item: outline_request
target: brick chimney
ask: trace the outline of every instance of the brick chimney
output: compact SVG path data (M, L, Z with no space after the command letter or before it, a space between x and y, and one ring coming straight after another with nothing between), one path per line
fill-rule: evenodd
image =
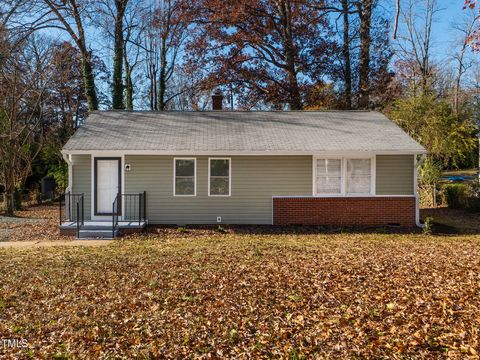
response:
M220 90L217 90L212 96L212 110L216 111L223 110L223 98L224 98Z

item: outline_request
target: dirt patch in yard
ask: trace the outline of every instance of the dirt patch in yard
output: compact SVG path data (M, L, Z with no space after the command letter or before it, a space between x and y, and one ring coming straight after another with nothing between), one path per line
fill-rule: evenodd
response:
M0 241L62 241L69 240L69 238L60 236L58 228L58 206L52 205L44 205L40 206L35 206L21 211L17 211L14 217L0 216Z
M153 234L161 236L181 235L195 237L220 234L255 235L298 235L321 234L335 234L342 233L369 234L386 233L397 234L402 233L407 234L416 233L420 233L422 229L416 228L405 228L397 226L373 227L368 228L338 227L312 226L285 226L263 225L209 225L205 226L199 225L191 225L187 226L148 226L148 236Z
M287 234L294 235L327 233L406 233L419 232L419 229L408 229L396 227L371 228L367 229L363 228L357 229L352 228L299 226L282 227L268 226L234 226L223 225L219 226L170 226L148 227L148 234L133 237L140 238L147 238L153 235L168 238L174 236L178 236L194 238L209 236L215 236L219 234L268 235L278 235ZM60 235L58 227L58 221L59 211L57 205L43 205L36 206L17 212L15 217L0 216L0 242L25 241L37 242L40 241L68 241L75 238ZM131 238L132 236L126 236L126 238Z
M471 212L459 209L453 209L446 207L437 207L439 208L421 209L420 213L422 220L430 216L433 220L434 228L435 233L446 234L480 234L480 213Z
M113 240L71 240L63 241L57 240L59 241L8 241L0 242L0 248L6 248L10 249L14 248L19 249L44 247L67 246L100 246L111 245L114 243Z
M152 235L164 237L178 236L194 238L223 234L256 235L287 235L346 233L364 234L389 233L395 234L404 233L421 232L421 229L408 229L393 227L363 229L345 228L305 227L300 226L284 227L260 226L222 226L186 226L149 227L148 234L140 237L147 238ZM58 225L58 207L54 205L43 205L33 207L17 212L15 217L0 216L0 241L66 241L73 240L73 237L64 237L59 234ZM434 230L440 234L480 234L480 214L445 208L421 209L422 220L429 216L434 218L435 226Z
M148 227L148 234L139 236L146 239L150 236L173 237L180 236L194 238L224 234L253 235L294 235L347 233L362 234L379 234L420 233L421 229L409 229L394 227L372 228L368 229L315 227L299 226L283 227L261 226L234 226L223 225L219 226L174 226ZM61 236L58 229L58 205L42 205L33 207L17 212L15 217L0 216L0 242L9 241L70 241L74 238ZM445 208L438 208L434 209L421 209L421 218L433 217L435 225L433 230L439 234L480 234L480 213L473 213L465 211Z

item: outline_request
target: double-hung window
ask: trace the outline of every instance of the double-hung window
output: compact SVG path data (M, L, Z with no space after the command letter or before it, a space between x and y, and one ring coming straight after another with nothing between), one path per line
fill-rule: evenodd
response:
M371 159L346 159L346 170L347 188L346 190L347 194L370 194L371 190Z
M209 175L208 196L231 196L231 162L230 158L209 158Z
M196 158L174 158L174 196L196 196Z
M323 195L368 195L372 194L372 159L368 158L351 159L347 158L317 158L314 162L314 195L320 196Z
M331 195L336 194L342 194L342 159L316 159L316 194L327 194Z

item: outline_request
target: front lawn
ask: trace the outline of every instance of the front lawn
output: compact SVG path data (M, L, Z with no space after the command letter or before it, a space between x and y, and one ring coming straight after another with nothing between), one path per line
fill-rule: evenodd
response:
M433 230L437 233L473 234L480 234L480 213L459 209L453 209L446 207L437 207L439 208L421 209L421 216L423 221L430 216L433 220L434 226Z
M480 352L480 236L428 237L421 235L361 234L281 234L275 235L172 231L160 235L117 241L106 247L64 247L0 250L0 339L27 339L28 348L0 347L0 354L37 358L68 357L96 358L131 357L152 358L233 357L237 358L282 357L298 358L315 356L332 358L379 357L402 358L423 357L476 357Z

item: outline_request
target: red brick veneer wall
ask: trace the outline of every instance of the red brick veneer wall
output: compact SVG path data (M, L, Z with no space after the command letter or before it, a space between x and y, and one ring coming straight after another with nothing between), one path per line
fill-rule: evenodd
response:
M312 197L273 197L273 221L274 225L299 225L348 226L384 226L390 224L398 224L403 227L414 227L416 224L415 218L416 210L416 204L415 197L334 197L330 198Z

